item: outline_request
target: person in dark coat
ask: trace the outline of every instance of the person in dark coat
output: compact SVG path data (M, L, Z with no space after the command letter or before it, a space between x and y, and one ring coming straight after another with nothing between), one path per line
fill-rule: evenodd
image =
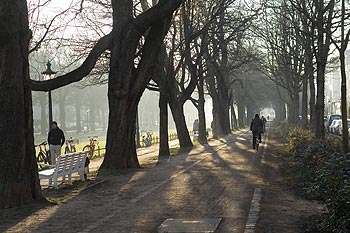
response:
M64 145L65 141L65 137L63 131L58 127L57 122L53 121L51 125L51 129L48 135L48 142L50 150L51 158L51 164L55 164L58 156L61 155L61 147Z
M257 113L251 123L250 128L253 134L253 149L255 147L254 138L257 136L260 143L261 143L261 135L263 131L263 123L258 114Z

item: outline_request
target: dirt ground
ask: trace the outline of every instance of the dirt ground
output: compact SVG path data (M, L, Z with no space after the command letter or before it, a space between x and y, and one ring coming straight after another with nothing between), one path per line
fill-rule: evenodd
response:
M34 204L19 208L5 210L0 213L0 232L141 232L157 232L157 228L166 218L182 218L186 219L219 217L223 219L217 230L221 233L232 232L245 232L248 217L255 188L261 188L262 192L259 217L254 232L303 232L301 224L303 219L322 210L321 206L297 196L285 177L280 174L284 162L278 151L281 146L270 129L270 138L267 143L261 145L259 153L251 148L251 136L249 131L241 130L219 140L211 140L208 145L200 145L188 152L182 152L177 155L166 158L157 158L156 148L149 148L147 152L140 152L140 162L145 167L141 169L97 174L96 178L92 178L87 182L76 181L73 187L63 186L58 190L47 189L43 193L58 204ZM93 161L91 165L91 170L97 169L101 159ZM266 144L265 153L263 148Z

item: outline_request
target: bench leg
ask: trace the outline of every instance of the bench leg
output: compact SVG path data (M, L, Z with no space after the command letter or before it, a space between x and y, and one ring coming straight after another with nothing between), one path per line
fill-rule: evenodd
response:
M55 189L58 189L58 178L54 178L54 185L53 185Z
M80 178L82 181L85 181L85 175L84 171L81 171L79 172Z

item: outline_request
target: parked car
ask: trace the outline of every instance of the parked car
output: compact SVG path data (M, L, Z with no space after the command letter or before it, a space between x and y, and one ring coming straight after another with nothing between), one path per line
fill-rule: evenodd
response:
M334 120L338 120L341 119L341 115L329 115L326 117L325 124L325 128L327 132L330 132L330 126Z
M329 127L329 133L334 134L335 132L336 127L338 127L341 121L342 120L336 119L335 121L334 119Z
M347 119L347 121L348 127L347 125L349 131L350 129L350 119ZM343 129L342 124L339 129L339 135L342 135L342 127Z
M334 120L335 123L334 124L332 129L332 133L338 135L339 135L339 130L342 125L342 120L340 119L338 120Z

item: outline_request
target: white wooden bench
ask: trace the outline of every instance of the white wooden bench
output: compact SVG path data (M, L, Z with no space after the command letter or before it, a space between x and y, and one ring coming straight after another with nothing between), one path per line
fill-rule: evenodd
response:
M78 152L60 155L57 160L55 165L44 165L53 168L45 170L39 172L39 180L45 179L49 179L49 186L51 186L53 179L53 187L58 190L58 178L61 177L63 182L65 181L65 176L68 176L68 180L70 185L72 185L72 173L78 173L82 181L85 181L85 177L84 175L86 170L85 165L86 157L88 152L82 151L83 152Z

